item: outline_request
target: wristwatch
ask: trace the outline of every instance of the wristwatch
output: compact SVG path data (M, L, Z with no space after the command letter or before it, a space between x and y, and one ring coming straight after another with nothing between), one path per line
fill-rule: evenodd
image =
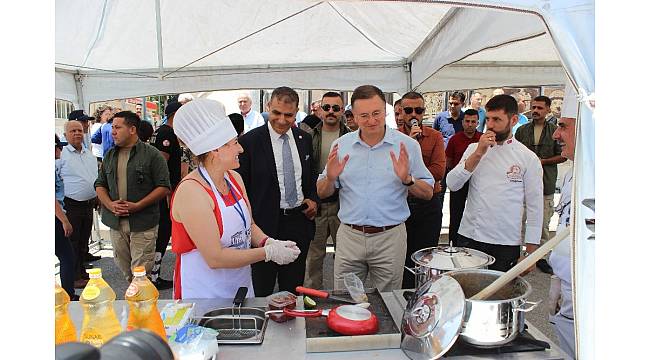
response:
M401 183L406 186L411 186L415 184L414 179L412 175L408 175L410 176L410 181L407 183Z

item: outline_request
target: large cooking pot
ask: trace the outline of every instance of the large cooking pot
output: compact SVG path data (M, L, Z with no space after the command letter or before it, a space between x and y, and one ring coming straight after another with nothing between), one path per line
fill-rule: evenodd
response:
M415 252L411 256L411 260L417 265L413 268L404 267L409 271L415 275L415 287L416 289L429 280L436 278L446 272L467 269L485 269L490 265L494 263L495 258L480 251L468 248L449 246L440 246L421 249Z
M538 303L534 303L527 300L532 290L531 286L523 277L518 277L489 298L485 300L470 300L470 298L496 280L504 272L484 269L470 269L445 273L456 280L463 290L465 297L465 309L461 326L460 337L463 341L478 347L497 347L505 344L513 340L524 330L525 320L524 315L535 308Z

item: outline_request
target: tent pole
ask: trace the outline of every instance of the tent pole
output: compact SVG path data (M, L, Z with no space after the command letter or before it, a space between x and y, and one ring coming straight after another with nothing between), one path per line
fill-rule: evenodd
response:
M159 79L163 79L164 68L163 63L163 55L162 36L161 25L160 4L160 0L156 0L155 2L156 24L157 50L158 61Z
M83 109L89 111L89 109L86 109L86 106L83 93L82 75L78 72L74 75L77 100L77 103L75 104L79 109Z
M412 72L411 68L412 66L412 62L409 62L404 65L406 76L407 92L412 90Z

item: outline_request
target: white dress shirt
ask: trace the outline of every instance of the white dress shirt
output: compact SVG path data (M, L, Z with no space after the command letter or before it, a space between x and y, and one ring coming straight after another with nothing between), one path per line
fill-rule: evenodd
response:
M65 196L77 201L85 201L96 197L94 183L98 175L98 171L97 160L90 150L82 146L81 151L77 151L72 145L68 144L63 149L61 153L61 176L64 182L64 190Z
M469 190L465 209L458 233L479 242L501 245L521 245L521 231L524 202L527 216L525 239L525 243L540 244L543 219L543 171L539 158L513 137L500 144L489 148L472 173L465 169L465 160L477 149L478 143L470 144L459 163L447 174L447 186L452 191L457 191L469 180Z
M302 204L304 197L302 190L302 181L301 177L302 171L300 159L296 144L291 129L287 131L288 139L292 156L298 203L296 204L288 204L286 200L284 182L283 159L282 155L283 141L280 137L281 135L274 131L270 123L267 125L269 129L271 141L278 179L280 191L280 208L284 209L293 208Z
M264 125L264 119L259 112L256 111L251 109L244 117L244 133L246 133L251 130L257 127Z

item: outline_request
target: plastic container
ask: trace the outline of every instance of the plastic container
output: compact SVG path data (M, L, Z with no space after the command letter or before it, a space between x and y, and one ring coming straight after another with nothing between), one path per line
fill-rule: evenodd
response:
M285 308L291 309L295 309L296 305L296 301L297 297L292 293L287 291L283 291L267 296L266 300L269 310L282 310ZM284 322L294 318L292 317L281 313L279 314L269 314L270 319L277 322Z
M116 297L115 293L106 282L102 279L100 267L87 270L90 278L79 299L84 311L84 316L79 341L100 347L122 331L121 327L113 307Z
M134 277L125 294L125 298L129 305L129 315L127 325L127 330L142 329L148 329L155 333L166 341L167 338L163 322L157 307L157 301L159 297L159 292L152 282L146 277L146 271L144 266L138 266L133 269Z
M70 297L64 289L60 285L55 283L55 344L59 344L69 342L77 342L77 336L76 329L68 313L68 305L70 301Z

